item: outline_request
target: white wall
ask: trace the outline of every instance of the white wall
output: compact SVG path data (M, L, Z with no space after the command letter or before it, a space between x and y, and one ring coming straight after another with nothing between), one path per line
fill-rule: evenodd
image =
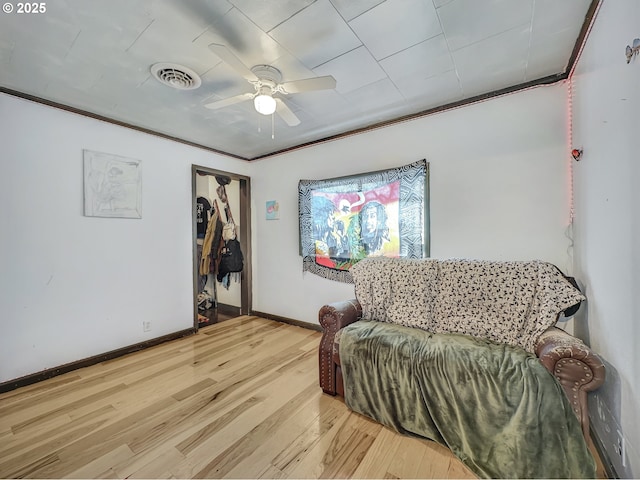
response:
M575 260L576 276L584 283L589 301L576 321L575 330L606 360L607 378L605 385L590 398L592 422L620 476L637 478L640 472L640 307L637 302L640 288L640 166L637 152L640 129L640 57L626 65L625 46L640 36L640 3L636 0L616 0L603 3L574 75L573 100L574 145L584 148L583 158L575 167ZM621 430L626 438L626 467L615 450L616 430Z
M321 179L378 170L410 163L425 158L430 162L431 256L439 258L458 257L489 259L541 259L555 263L566 272L570 269L569 242L565 234L569 219L566 102L566 86L557 85L533 89L447 112L300 150L252 163L251 173L255 180L252 184L254 248L253 309L316 324L318 309L325 303L353 298L353 286L330 281L302 271L302 261L298 253L298 221L297 186L299 179ZM280 221L266 221L264 211L267 200L277 200L280 204Z
M0 382L99 354L193 326L191 163L248 175L248 163L6 95L0 94L0 341ZM83 148L139 159L142 163L143 212L140 220L83 217ZM142 320L152 321L152 332L143 333Z

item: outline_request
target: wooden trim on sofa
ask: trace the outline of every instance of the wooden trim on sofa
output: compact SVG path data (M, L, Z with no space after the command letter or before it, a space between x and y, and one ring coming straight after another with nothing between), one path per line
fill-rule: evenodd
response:
M109 360L164 343L173 340L194 334L196 328L189 328L132 345L101 354L48 369L11 380L6 382L0 383L0 393L4 393L18 388L26 386L76 370Z

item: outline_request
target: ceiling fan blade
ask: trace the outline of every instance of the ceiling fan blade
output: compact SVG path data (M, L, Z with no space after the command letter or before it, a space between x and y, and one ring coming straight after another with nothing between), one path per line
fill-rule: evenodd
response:
M296 126L300 124L300 120L290 109L283 100L277 97L274 97L276 102L276 113L290 126Z
M231 67L242 76L249 81L257 81L258 77L230 50L226 46L213 43L209 45L210 50L214 53L224 62Z
M249 93L245 93L214 102L203 105L206 108L215 110L221 108L252 99L256 95Z
M321 77L317 77L281 83L280 86L285 93L297 93L318 90L334 89L336 86L336 79L332 76L325 76Z

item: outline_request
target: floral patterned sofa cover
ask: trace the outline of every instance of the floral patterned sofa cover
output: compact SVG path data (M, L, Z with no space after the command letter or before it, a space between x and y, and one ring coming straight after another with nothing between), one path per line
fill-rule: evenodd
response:
M408 259L376 257L362 260L351 268L355 286L356 299L323 306L319 312L319 321L324 330L319 349L319 368L320 386L326 394L343 396L348 406L379 388L376 398L363 401L375 411L379 407L386 410L390 395L390 387L382 385L361 388L350 350L360 352L361 370L375 379L391 362L387 357L393 349L406 350L411 342L417 343L417 350L423 350L414 334L424 335L425 341L453 336L462 340L498 346L510 355L515 352L534 366L541 364L548 373L543 373L559 385L566 396L557 406L558 411L566 404L577 418L584 437L588 436L587 392L598 388L604 381L605 372L603 362L584 343L555 326L560 313L576 306L585 298L554 265L544 262ZM363 337L369 335L386 337L384 348L368 351L372 341ZM501 476L498 470L484 470L471 462L467 464L480 476ZM359 411L401 431L407 429L391 420L379 419L365 411ZM527 476L546 475L550 472L531 469L518 472ZM350 375L344 369L347 355L352 373L351 386L344 379ZM406 376L406 372L391 372L390 384L395 385L397 378ZM573 470L569 474L583 476L585 472ZM429 434L425 436L443 443L448 443ZM468 452L458 452L452 448L457 455L468 457ZM422 392L421 397L438 396L427 392ZM432 356L428 355L419 362L429 362ZM485 361L485 354L480 354L479 364ZM409 416L415 421L415 412L409 412ZM413 351L408 355L418 357ZM505 476L513 476L510 470Z

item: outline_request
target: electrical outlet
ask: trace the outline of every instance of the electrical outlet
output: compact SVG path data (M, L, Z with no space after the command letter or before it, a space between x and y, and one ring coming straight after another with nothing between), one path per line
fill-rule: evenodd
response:
M623 435L620 430L617 430L617 443L615 446L615 450L621 458L622 466L626 468L626 462L625 439Z
M143 327L143 331L146 332L152 331L151 330L151 322L149 321L143 321L142 323Z
M620 431L617 431L617 435L616 442L614 445L614 449L617 454L622 457L623 451L623 439L620 433Z
M605 453L606 460L618 478L634 478L629 471L629 461L626 451L629 447L624 437L623 430L618 420L612 413L609 405L603 396L603 392L598 391L589 396L591 425Z

